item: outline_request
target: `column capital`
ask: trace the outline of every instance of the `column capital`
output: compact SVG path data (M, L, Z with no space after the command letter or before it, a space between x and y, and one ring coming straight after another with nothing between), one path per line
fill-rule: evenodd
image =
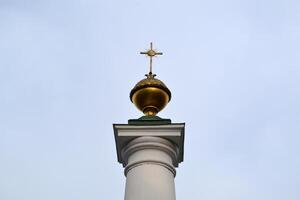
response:
M128 163L128 157L133 153L139 150L148 149L157 149L163 151L169 155L172 159L172 163L174 167L178 167L178 164L183 161L184 149L184 131L185 123L172 123L174 124L160 125L140 125L118 124L113 125L116 144L117 155L119 163L123 164L124 168Z

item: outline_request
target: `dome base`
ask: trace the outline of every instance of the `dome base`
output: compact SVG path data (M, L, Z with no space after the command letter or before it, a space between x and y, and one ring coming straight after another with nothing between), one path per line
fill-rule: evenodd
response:
M133 125L162 125L171 124L171 119L167 119L161 118L157 116L143 116L137 119L130 119L128 120L128 124Z

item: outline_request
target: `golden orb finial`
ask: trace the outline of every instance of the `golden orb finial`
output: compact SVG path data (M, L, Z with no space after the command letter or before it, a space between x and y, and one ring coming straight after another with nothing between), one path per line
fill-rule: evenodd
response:
M158 79L155 78L156 74L152 74L152 57L155 57L157 55L162 55L162 53L160 52L156 52L153 48L152 41L150 44L150 48L148 51L144 52L140 52L140 54L145 54L150 57L150 69L149 74L146 74L146 78L138 82L135 86L131 91L130 94L130 98L137 108L143 112L146 116L154 116L164 108L171 99L171 93L170 91L163 82Z

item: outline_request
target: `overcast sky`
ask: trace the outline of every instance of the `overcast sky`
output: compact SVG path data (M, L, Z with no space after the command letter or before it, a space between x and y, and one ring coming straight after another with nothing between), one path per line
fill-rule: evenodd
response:
M129 100L129 92L148 70L148 60L138 52L148 49L150 40L154 42L154 47L163 52L163 56L155 58L153 70L172 92L172 100L159 116L186 123L185 160L177 169L176 192L178 200L284 200L299 200L300 170L300 6L299 0L259 0L161 1L155 0L149 1L53 0L49 1L27 0L0 0L0 200L122 200L124 195L125 181L122 167L117 161L112 123L127 123L128 119L137 118L142 115Z

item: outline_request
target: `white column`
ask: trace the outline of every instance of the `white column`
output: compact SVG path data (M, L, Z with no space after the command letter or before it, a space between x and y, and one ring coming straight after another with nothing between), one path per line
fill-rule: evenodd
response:
M184 123L178 124L150 125L118 124L114 124L114 130L118 162L123 165L126 178L125 200L175 200L175 189L174 178L176 174L175 168L183 161L184 141Z
M174 178L176 174L175 166L172 164L177 161L177 157L178 147L167 140L159 137L151 137L143 136L135 139L128 143L128 144L122 151L122 155L126 164L125 171L126 179L125 200L175 200L175 191Z

